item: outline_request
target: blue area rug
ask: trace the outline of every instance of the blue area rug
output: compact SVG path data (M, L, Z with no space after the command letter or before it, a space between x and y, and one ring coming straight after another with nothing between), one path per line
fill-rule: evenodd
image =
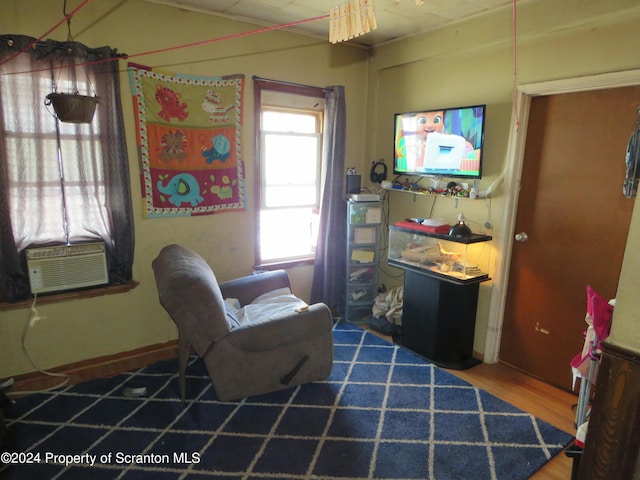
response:
M218 402L202 362L195 359L187 370L187 404L180 404L176 361L168 361L110 378L91 381L62 390L18 399L9 421L18 441L13 465L0 464L0 477L7 479L222 479L226 480L289 479L440 479L512 479L526 479L572 441L571 436L471 385L403 349L352 325L338 325L334 332L334 368L328 380L234 402ZM146 387L146 395L139 398L124 397L125 388Z

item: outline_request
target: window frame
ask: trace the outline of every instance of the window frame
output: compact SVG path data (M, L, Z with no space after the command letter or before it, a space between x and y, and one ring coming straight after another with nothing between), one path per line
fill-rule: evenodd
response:
M264 181L262 121L262 95L264 91L270 91L321 99L325 100L325 92L323 88L295 84L272 80L261 79L253 76L254 82L254 162L255 166L254 185L254 223L255 227L254 240L254 268L270 270L271 269L284 268L301 265L309 265L314 263L315 255L293 258L280 259L273 261L263 261L260 252L261 227L260 218L263 203ZM321 159L319 166L318 179L319 183L318 190L318 208L320 200L322 181L324 170ZM324 126L323 121L323 115L319 113L320 117L320 134L322 139ZM322 152L323 148L321 140L320 151ZM273 207L277 208L290 208L288 207ZM293 106L291 110L296 110Z
M0 171L0 208L3 213L0 223L0 309L4 309L5 303L17 304L32 297L24 252L27 247L98 241L105 242L109 283L104 286L48 293L41 298L62 299L90 296L89 290L109 293L133 288L134 222L128 154L120 95L120 74L117 61L122 55L109 46L90 48L76 41L59 42L52 40L42 42L26 35L0 35L0 57L11 61L3 73L3 96L10 98L2 102L3 130L8 134L0 145L0 159L4 166ZM24 213L16 214L14 186L20 187L24 184L52 186L71 202L66 207L79 213L70 223L64 207L48 216L62 218L62 232L56 226L50 235L40 228L32 235L15 221ZM50 118L54 120L53 107L46 102L42 107L42 97L59 90L89 95L100 92L100 104L92 121L85 125L53 120L54 128L50 128ZM27 151L34 165L22 162L19 170L8 167L25 141L36 145ZM26 125L35 127L19 129L6 121L7 115L17 116L18 112L37 113ZM39 166L55 156L59 169L62 162L65 175L41 176L46 171ZM30 97L27 111L19 97L11 94L15 86L11 83L20 82L19 89ZM48 142L55 142L55 154L44 147ZM81 197L83 206L80 210L72 206ZM101 161L94 159L96 148L101 152ZM33 160L33 152L38 152L38 160ZM45 106L51 115L42 113ZM86 220L85 213L89 210L90 219ZM34 176L25 172L41 172ZM40 154L47 151L46 159ZM64 199L58 195L62 206Z
M32 179L9 181L8 187L10 202L10 217L14 227L14 234L19 233L27 234L27 245L20 244L19 251L32 246L63 242L69 244L93 241L102 241L101 236L84 234L78 226L88 219L98 218L103 215L101 206L106 204L107 188L103 167L108 154L95 138L103 134L97 118L94 125L70 125L53 119L53 130L43 129L31 132L28 137L10 129L5 130L5 143L9 144L12 140L17 144L25 139L34 146L33 150L42 151L47 160L56 167L51 169L51 176L39 182ZM19 224L28 224L34 220L24 215L25 203L21 203L19 199L26 190L37 188L39 184L43 189L60 190L52 196L57 205L51 209L56 210L59 220L53 220L53 216L47 216L44 220L50 226L38 232L36 227L25 229L18 229ZM83 149L87 153L79 163L70 148L79 143L83 143ZM15 159L9 155L7 159L10 176L18 175ZM82 171L91 172L86 177L87 182L81 181L75 174L81 170L81 163L91 165ZM93 202L84 202L86 188L94 193ZM50 152L46 145L51 142L56 142ZM49 234L58 230L53 240ZM72 173L70 167L78 167ZM57 223L56 228L52 227L53 222Z
M275 205L271 207L267 206L266 190L268 186L266 175L262 175L260 187L260 207L269 210L274 210L280 208L299 208L306 207L319 208L320 198L321 198L320 181L322 174L322 143L323 121L323 115L320 111L301 108L270 106L261 107L261 113L270 112L275 112L299 114L304 114L315 117L315 133L284 132L284 131L267 130L260 128L260 136L261 154L258 158L261 164L261 171L265 171L265 164L266 160L262 154L266 141L266 137L270 135L288 137L297 137L308 138L312 137L317 139L317 156L318 160L315 171L316 187L315 202L293 206L289 205L279 207Z

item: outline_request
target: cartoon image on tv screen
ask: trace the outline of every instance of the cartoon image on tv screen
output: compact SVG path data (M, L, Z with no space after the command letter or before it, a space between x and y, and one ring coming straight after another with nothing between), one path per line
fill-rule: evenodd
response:
M396 115L395 134L395 173L421 174L443 176L460 176L479 179L483 137L484 108L480 106L462 108L406 113Z

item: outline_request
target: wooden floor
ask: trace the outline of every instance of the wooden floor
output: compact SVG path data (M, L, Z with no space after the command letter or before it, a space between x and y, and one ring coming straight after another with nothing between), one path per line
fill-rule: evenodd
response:
M549 385L503 364L487 364L483 363L468 370L461 371L447 370L453 374L509 403L570 434L574 434L574 414L572 408L577 402L577 396ZM94 378L106 377L151 364L157 361L175 357L177 352L176 342L171 342L152 348L148 348L115 356L81 363L54 370L70 374L70 385ZM555 457L531 478L537 480L567 480L571 478L572 459L561 453ZM13 390L35 390L58 384L60 380L36 375L30 375L17 381Z

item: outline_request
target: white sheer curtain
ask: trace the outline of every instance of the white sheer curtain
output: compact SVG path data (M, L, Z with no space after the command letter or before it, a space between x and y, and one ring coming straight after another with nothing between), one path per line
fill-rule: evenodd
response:
M91 123L77 124L58 122L50 107L45 107L44 99L53 89L51 71L34 71L33 59L23 54L5 66L7 72L0 77L0 100L2 104L4 139L7 157L11 223L16 247L21 250L34 243L69 242L106 237L109 231L108 219L104 211L106 202L102 167L103 157L100 143L94 140L101 128L99 115ZM95 75L87 75L73 84L65 78L69 75L65 69L55 74L66 80L57 82L59 91L66 93L66 87L85 91L79 92L88 96L91 85L95 85ZM32 109L25 109L24 105L31 105Z

